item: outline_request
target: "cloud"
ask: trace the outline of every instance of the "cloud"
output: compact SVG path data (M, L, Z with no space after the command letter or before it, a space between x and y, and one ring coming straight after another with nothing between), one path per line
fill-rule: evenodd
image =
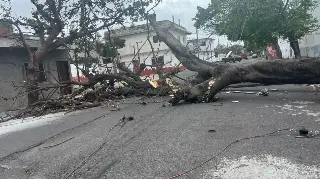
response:
M205 7L209 4L210 0L164 0L155 10L157 17L158 20L172 20L172 16L174 16L175 20L177 23L179 18L180 20L180 24L185 27L189 31L195 34L196 30L193 25L195 21L192 21L192 18L194 18L197 12L197 6Z

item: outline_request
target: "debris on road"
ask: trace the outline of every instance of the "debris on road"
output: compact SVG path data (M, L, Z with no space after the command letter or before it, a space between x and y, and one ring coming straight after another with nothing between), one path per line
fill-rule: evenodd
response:
M239 103L239 101L232 101L232 103Z
M269 93L267 89L266 88L257 93L257 96L269 96Z
M320 135L320 131L314 130L316 131L309 130L304 127L301 128L297 130L295 130L299 132L299 135L297 136L294 137L296 138L311 138L318 137Z
M209 130L208 131L208 132L213 133L217 132L216 131L215 129L211 129Z
M278 89L269 89L273 92L278 91Z
M120 108L112 108L114 109L110 109L110 111L120 111Z
M299 130L299 134L303 136L307 136L309 132L308 130L303 127L300 129Z
M130 121L134 120L134 117L130 116L128 117L128 121Z

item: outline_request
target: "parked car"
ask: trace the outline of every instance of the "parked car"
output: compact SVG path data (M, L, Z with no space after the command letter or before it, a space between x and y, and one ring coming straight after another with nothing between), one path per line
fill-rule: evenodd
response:
M258 58L258 55L256 54L252 54L252 58Z
M242 59L241 57L228 57L226 58L222 58L222 62L227 63L229 62L230 63L240 62Z

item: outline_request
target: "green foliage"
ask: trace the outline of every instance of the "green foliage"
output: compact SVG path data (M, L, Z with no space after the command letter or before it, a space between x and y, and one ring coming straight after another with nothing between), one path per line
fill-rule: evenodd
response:
M218 35L226 35L228 39L233 41L242 40L249 42L257 47L261 47L272 41L281 37L286 38L284 39L293 38L298 39L311 32L319 28L318 20L311 15L313 9L318 6L318 2L311 0L289 0L285 2L282 0L225 0L211 0L211 2L207 8L198 7L198 12L195 18L195 27L203 29L207 31L213 31Z

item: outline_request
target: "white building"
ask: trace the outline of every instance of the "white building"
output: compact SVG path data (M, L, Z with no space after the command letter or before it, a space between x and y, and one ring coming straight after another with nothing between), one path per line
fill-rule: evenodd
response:
M216 61L215 55L214 52L214 39L210 38L203 38L201 39L196 39L188 40L188 48L196 54L200 59L205 60L211 62Z
M153 55L151 46L147 39L148 35L148 29L146 24L141 25L123 28L112 30L112 37L117 37L125 40L125 47L117 50L120 54L119 59L122 64L130 68L128 69L134 70L134 64L144 63L147 65L156 66L156 63L168 68L178 65L180 63L171 51L169 47L163 42L159 38L153 30L151 26L149 26L150 40L156 56L156 60L153 59ZM158 21L164 28L168 28L169 32L175 36L182 44L187 45L186 36L192 34L186 30L186 28L167 20ZM150 67L147 67L143 74L146 75L151 72ZM154 79L158 79L157 75L153 74L149 76ZM108 35L107 31L104 35Z
M299 45L302 57L320 57L320 29L316 31L310 34L305 36L299 41ZM279 40L279 45L282 51L283 57L284 58L294 58L294 54L292 49L290 46L289 42L286 40ZM318 18L319 21L320 19L320 7L317 7L312 13L314 17Z

